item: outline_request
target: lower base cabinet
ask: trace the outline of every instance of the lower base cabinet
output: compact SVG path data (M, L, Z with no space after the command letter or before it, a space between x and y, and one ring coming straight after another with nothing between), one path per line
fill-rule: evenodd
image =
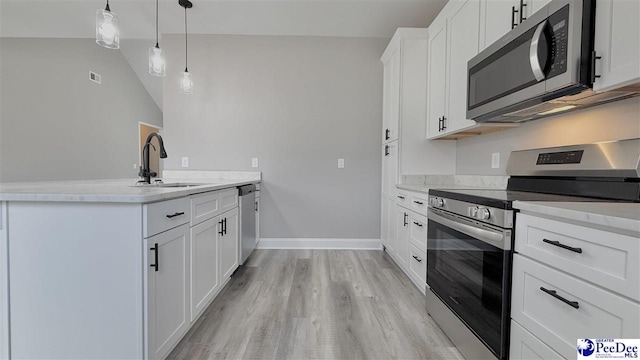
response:
M528 331L523 328L516 322L512 320L511 322L509 359L534 360L562 360L564 358L554 351Z
M182 337L189 327L191 320L189 313L189 275L190 269L189 258L189 225L185 224L144 240L147 251L148 265L146 269L147 289L147 345L149 359L163 359Z
M191 321L194 321L201 312L202 312L217 293L221 287L219 264L219 244L218 233L221 226L219 222L219 216L205 221L191 228L190 249L191 271Z
M238 235L239 215L238 208L227 212L221 215L220 220L223 227L222 232L220 235L220 262L222 279L228 279L238 267L239 259L239 246Z

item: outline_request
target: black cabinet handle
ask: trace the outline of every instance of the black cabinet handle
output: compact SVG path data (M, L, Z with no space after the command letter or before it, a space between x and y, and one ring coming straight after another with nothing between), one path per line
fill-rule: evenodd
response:
M524 7L528 6L526 5L528 4L524 3L524 0L520 0L520 7L519 9L520 19L519 23L522 23L525 19L526 21L526 17L524 17Z
M414 200L413 202L416 204L421 205L423 205L423 202Z
M159 271L158 254L159 252L158 243L155 243L154 247L150 248L151 251L154 251L154 264L150 264L150 267L154 267L156 272Z
M518 11L515 6L512 7L511 22L512 22L511 29L514 29L518 24L516 22L515 18L515 14L519 12Z
M224 234L222 235L226 235L227 233L227 218L224 218L223 221L223 228Z
M404 226L406 227L408 224L408 215L405 211L404 216Z
M259 210L259 206L257 200L255 203L255 211L258 212Z
M423 262L421 261L423 260L418 257L414 255L411 256L418 262Z
M167 218L172 218L186 214L183 212L177 212L171 215L166 215Z
M578 253L582 253L582 249L581 248L573 247L563 244L558 241L554 241L546 239L543 239L543 242L568 250Z
M389 140L390 138L390 129L385 129L385 140Z
M389 151L389 145L385 145L385 156L388 156L390 154Z
M593 84L596 80L596 79L601 77L600 75L596 75L596 66L597 60L599 60L603 57L597 55L596 51L592 51L591 58L591 81Z
M540 287L540 290L567 304L571 306L576 309L580 308L579 307L579 303L576 301L571 301L557 294L558 293L554 290L549 290L543 287Z
M415 222L413 222L416 226L423 227L423 224L422 224L418 222L413 221Z
M220 230L218 232L219 235L224 236L224 221L222 220L218 222L220 226Z
M439 127L438 131L441 132L442 130L442 117L439 117L438 119L439 123L438 127L439 125Z
M397 197L400 199L404 200L406 198L403 196L398 195Z
M447 120L446 116L443 116L442 119L442 131L446 130L446 118Z

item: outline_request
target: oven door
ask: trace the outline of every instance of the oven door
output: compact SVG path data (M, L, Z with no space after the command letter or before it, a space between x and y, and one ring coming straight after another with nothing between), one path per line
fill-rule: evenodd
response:
M427 264L427 283L430 288L491 351L500 359L506 358L508 343L511 258L511 231L488 225L439 210L429 209L428 217Z

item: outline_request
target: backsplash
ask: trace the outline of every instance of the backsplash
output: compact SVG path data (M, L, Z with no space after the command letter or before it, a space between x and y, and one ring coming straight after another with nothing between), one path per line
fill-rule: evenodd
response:
M483 188L491 188L502 189L506 188L508 180L508 176L500 176L466 175L402 175L400 184L411 185L429 185L433 186L438 185L448 185L465 186Z

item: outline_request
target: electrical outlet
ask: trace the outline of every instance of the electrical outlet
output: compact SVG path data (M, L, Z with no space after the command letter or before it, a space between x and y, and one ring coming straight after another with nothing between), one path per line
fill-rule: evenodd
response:
M257 168L259 163L258 160L258 158L252 158L251 165L253 168Z
M343 158L339 158L338 161L338 168L343 168L345 167L345 163Z
M496 152L498 153L492 153L491 162L491 167L495 169L500 167L500 153Z
M189 158L187 157L182 157L182 167L186 167L185 168L189 167Z

